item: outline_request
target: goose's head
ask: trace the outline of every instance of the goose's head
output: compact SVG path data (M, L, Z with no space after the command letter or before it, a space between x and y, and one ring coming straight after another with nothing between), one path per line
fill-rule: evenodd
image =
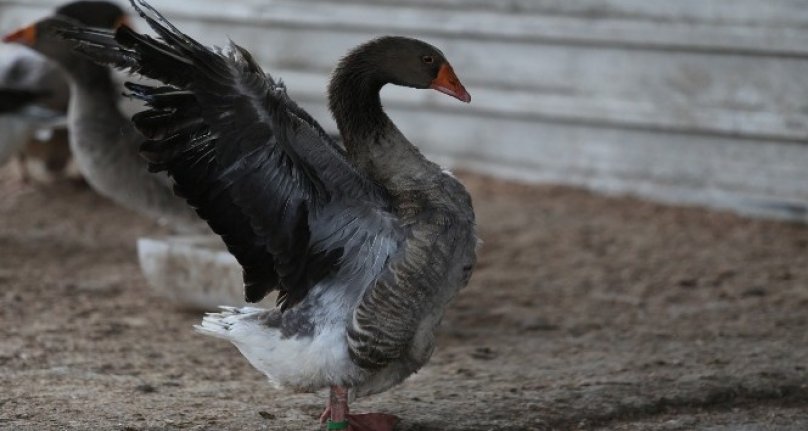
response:
M104 28L116 28L120 25L128 25L128 17L120 7L113 3L102 1L77 1L65 5L57 9L54 14L7 34L2 38L3 42L20 44L28 47L59 63L64 64L78 55L73 52L71 44L63 39L58 33L59 29L75 25Z
M360 73L366 77L370 83L380 87L387 83L421 89L431 88L454 97L464 102L470 102L471 97L455 74L451 65L439 49L418 39L394 36L387 36L370 41L355 48L342 59L334 74L351 74Z

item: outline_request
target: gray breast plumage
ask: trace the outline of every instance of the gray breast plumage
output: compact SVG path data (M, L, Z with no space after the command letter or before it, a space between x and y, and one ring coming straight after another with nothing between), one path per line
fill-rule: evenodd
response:
M405 190L392 190L400 220L409 233L404 243L375 284L367 290L356 308L348 330L349 351L354 362L367 371L367 378L354 388L359 396L380 392L398 383L424 365L434 350L434 332L444 313L445 308L460 288L466 285L476 260L475 251L477 241L473 211L469 195L460 183L449 175L441 174L431 187Z

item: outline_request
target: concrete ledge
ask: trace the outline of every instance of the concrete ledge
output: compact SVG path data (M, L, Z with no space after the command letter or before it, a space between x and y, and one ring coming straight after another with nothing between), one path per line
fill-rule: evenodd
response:
M241 306L247 305L243 298L243 288L241 268L235 258L227 251L219 237L203 237L140 238L137 243L139 263L150 287L159 294L182 306L195 309L214 310L220 305Z

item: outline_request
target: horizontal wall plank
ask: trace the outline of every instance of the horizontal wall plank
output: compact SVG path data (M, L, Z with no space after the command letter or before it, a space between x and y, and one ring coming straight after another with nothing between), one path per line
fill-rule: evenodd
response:
M662 11L667 10L674 15L668 19L660 19L649 12L655 10L639 0L607 3L589 1L589 7L562 8L560 2L550 3L567 14L541 13L542 8L531 13L472 8L460 12L455 8L419 8L401 1L384 4L329 1L266 0L230 2L224 7L220 0L196 0L191 8L186 0L159 0L154 2L161 10L173 16L199 20L249 24L265 26L320 28L335 31L347 29L374 32L415 32L426 35L447 37L520 41L532 43L553 43L683 50L726 51L762 55L785 55L808 56L808 29L805 8L782 1L775 4L746 2L745 14L774 15L771 21L750 20L744 15L717 24L714 20L696 20L683 12L688 8L664 6L662 2L654 2ZM690 1L695 11L712 11L713 15L742 9L728 6L731 2L713 0L712 8ZM6 0L4 4L31 7L59 4L51 0Z
M188 8L185 2L178 0L161 1L166 12L199 20L235 20L239 22L270 26L277 25L335 30L358 29L373 32L413 32L425 35L480 40L501 40L534 43L553 43L627 47L647 49L701 50L711 52L736 52L763 55L808 55L808 28L801 26L761 26L744 23L726 23L720 26L690 21L631 20L593 15L589 16L571 16L497 12L478 10L422 9L406 5L347 4L333 1L309 2L302 3L289 0L268 1L257 4L242 3L230 6L224 14L220 2L213 0L196 1L193 8Z
M341 0L340 3L388 5L459 10L485 10L508 13L632 20L640 21L701 23L715 25L739 24L743 25L800 27L808 24L808 13L804 0L641 0L502 0L498 1L482 0ZM255 5L266 4L266 0L240 0ZM299 1L317 3L323 0L297 0Z
M803 0L588 0L501 0L497 1L485 0L331 0L342 5L386 6L463 11L490 11L494 12L557 16L618 19L639 21L699 23L713 25L739 25L803 27L808 23L808 11ZM2 0L2 4L7 5L48 8L64 3L64 0ZM252 8L269 9L274 8L277 0L238 0L238 4ZM172 2L184 7L182 0L153 0L154 5L161 9ZM326 0L294 0L298 4L305 4L315 7ZM119 5L129 6L127 1L118 0Z

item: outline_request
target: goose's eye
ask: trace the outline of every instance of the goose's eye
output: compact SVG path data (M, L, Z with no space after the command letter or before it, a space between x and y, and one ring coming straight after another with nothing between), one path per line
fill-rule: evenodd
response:
M431 56L424 56L423 58L422 56L422 61L427 64L431 64L434 62L434 58Z

